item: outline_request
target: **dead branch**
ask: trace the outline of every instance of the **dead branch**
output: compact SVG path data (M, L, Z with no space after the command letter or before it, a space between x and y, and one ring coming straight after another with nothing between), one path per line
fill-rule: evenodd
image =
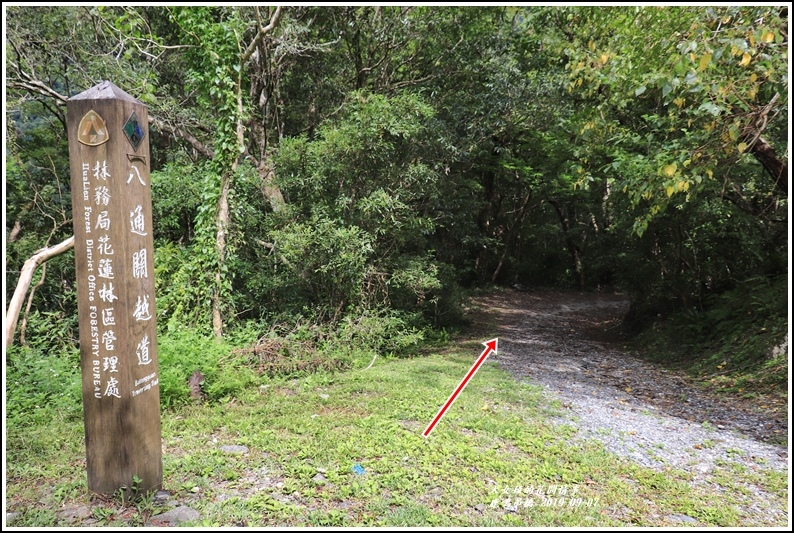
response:
M32 306L33 298L37 289L44 284L46 277L46 269L47 265L45 262L42 266L41 277L37 284L32 287L29 294L25 310L20 328L20 344L27 347L26 336L26 329L28 321L28 317Z
M72 236L60 243L51 247L43 248L35 252L24 264L20 272L20 276L14 294L11 299L6 315L5 343L6 349L13 344L13 339L22 305L24 299L30 285L34 272L39 265L54 257L62 254L70 249L74 246L74 236Z
M158 117L153 115L149 115L149 122L161 131L169 133L186 141L198 152L211 160L214 156L212 149L203 144L190 133L183 128L171 125Z

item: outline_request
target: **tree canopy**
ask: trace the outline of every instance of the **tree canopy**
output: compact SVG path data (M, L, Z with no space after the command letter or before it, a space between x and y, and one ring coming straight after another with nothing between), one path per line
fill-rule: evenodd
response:
M64 101L107 78L149 106L158 312L162 328L192 327L221 337L234 328L306 317L334 324L367 313L390 313L410 324L444 326L459 320L464 289L489 283L621 289L660 312L705 306L709 298L752 278L786 276L788 248L788 8L779 6L571 7L294 6L274 8L247 6L10 6L6 8L6 278L8 299L23 263L35 250L70 237L72 221ZM29 312L42 332L56 326L63 339L76 339L75 282L71 257L52 259Z

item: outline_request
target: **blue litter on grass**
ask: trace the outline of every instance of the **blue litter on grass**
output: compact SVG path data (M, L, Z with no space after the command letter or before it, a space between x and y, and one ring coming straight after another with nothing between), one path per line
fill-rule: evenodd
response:
M352 468L353 472L358 475L362 475L365 474L365 470L360 464L356 463Z

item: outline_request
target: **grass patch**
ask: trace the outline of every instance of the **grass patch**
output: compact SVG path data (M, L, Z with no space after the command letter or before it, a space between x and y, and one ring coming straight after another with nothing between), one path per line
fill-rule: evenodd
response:
M341 373L319 373L297 378L268 378L202 405L178 404L166 409L162 417L164 486L174 500L198 510L202 517L192 525L210 527L252 526L493 527L595 527L664 525L664 516L680 512L696 518L703 525L764 525L761 519L740 516L723 505L725 495L691 486L684 472L647 470L608 453L597 443L572 443L575 427L554 425L549 419L555 408L544 400L540 388L517 382L490 362L485 364L426 440L421 433L481 351L481 344L467 340L452 345L441 354L405 359L381 358L372 368ZM130 504L91 495L86 489L82 420L53 413L47 424L7 428L7 510L19 513L13 525L44 527L75 525L140 525L164 509L152 505L150 498ZM754 474L767 490L786 495L786 480ZM77 522L58 513L77 506L89 506L92 515ZM248 454L227 454L219 449L225 444L246 445Z

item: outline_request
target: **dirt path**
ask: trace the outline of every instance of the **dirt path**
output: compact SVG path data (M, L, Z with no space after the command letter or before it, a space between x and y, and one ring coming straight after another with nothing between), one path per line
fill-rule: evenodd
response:
M609 451L651 468L677 468L690 473L694 483L713 484L713 475L727 466L738 465L751 471L768 468L784 472L788 470L787 449L762 442L774 436L787 435L787 422L733 401L729 402L692 385L680 374L638 359L614 341L616 329L630 302L620 295L548 291L506 291L478 299L477 306L498 323L499 353L493 359L517 378L543 385L553 397L559 399L569 415L558 421L578 427L579 438L600 440ZM751 495L743 505L747 511L759 506L767 513L785 519L786 509L768 509L768 495L756 485L747 488Z

